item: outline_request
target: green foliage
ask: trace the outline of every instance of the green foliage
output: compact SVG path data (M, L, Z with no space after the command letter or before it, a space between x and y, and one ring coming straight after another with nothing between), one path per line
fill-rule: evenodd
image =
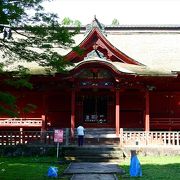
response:
M80 48L79 46L76 46L71 49L76 52L79 56L81 56L85 53L85 49Z
M28 73L28 69L21 66L18 66L17 70L13 72L6 74L8 73L3 73L3 70L2 70L1 74L4 74L5 79L1 80L1 84L6 86L8 89L8 86L11 90L12 88L16 89L25 88L31 89L33 88L32 84L28 81L30 76ZM8 115L12 117L18 117L18 114L17 109L18 109L16 105L16 97L11 94L10 92L6 91L2 92L0 92L0 115Z
M116 26L120 25L119 24L119 23L118 19L114 18L112 21L111 25Z
M23 109L24 114L25 113L27 113L31 112L37 108L37 106L33 104L27 104Z
M3 103L7 103L5 104L10 105L14 104L15 100L16 100L15 97L8 93L5 93L0 91L0 102Z
M79 27L83 24L78 20L73 20L68 17L66 17L62 20L61 24L64 25L70 25L78 27Z
M47 73L56 72L64 72L65 70L70 64L64 60L64 57L54 51L54 48L60 48L69 47L73 46L74 41L73 36L79 32L79 28L69 32L63 25L67 25L72 23L76 26L79 27L81 23L77 20L73 21L68 18L64 18L63 23L59 24L57 15L52 13L46 13L41 5L44 0L17 0L13 1L5 0L0 0L0 32L2 32L4 27L11 27L12 33L12 37L9 38L5 37L0 40L0 45L1 53L3 53L2 57L0 57L0 75L6 74L7 79L3 80L0 84L7 84L7 85L17 89L20 88L27 88L32 89L33 85L28 82L29 78L30 78L28 69L24 67L27 62L36 62L40 66L44 67ZM6 103L2 102L5 104L0 104L0 114L9 114L13 115L14 113L12 108L6 108ZM30 15L27 12L27 10L33 10L34 14ZM3 95L1 98L9 98ZM8 92L4 92L5 94L9 94ZM7 99L7 103L9 100Z
M32 8L36 10L36 12L43 10L43 8L41 5L41 4L44 0L11 0L13 1L5 0L1 0L0 3L0 24L13 24L22 23L23 21L27 22L29 18L28 19L28 15L26 11L29 9L33 9Z
M74 41L72 37L79 32L79 28L73 31L69 31L61 25L66 25L73 23L79 27L81 23L77 20L73 21L69 18L65 18L60 25L58 22L58 18L56 14L49 13L45 13L41 4L44 0L25 0L23 1L19 0L13 1L9 4L7 0L2 0L4 1L0 1L0 23L2 28L3 23L5 27L10 25L13 33L12 38L8 39L0 39L0 44L1 50L4 54L3 57L4 59L2 65L4 66L8 66L16 61L17 66L19 61L31 62L34 61L40 65L50 66L50 68L59 70L55 62L59 59L60 61L64 61L64 57L57 53L55 55L53 48L64 48L65 46L70 47L73 45ZM35 13L31 17L27 13L27 9L33 9ZM63 63L64 67L60 69L65 69L65 62ZM43 47L43 50L39 49ZM0 70L2 70L1 65ZM15 37L18 36L18 39Z
M15 106L16 98L14 96L7 92L1 92L0 90L0 114L4 115L7 114L11 116L15 116L17 115L16 110L16 104Z
M83 24L78 20L74 20L74 23L73 24L78 27L79 27Z
M62 21L62 24L65 25L69 25L73 24L73 19L72 21L69 17L65 17Z
M9 85L15 87L17 89L22 88L20 87L25 87L31 89L33 88L31 83L30 83L25 79L6 79L5 81L7 85Z
M4 65L3 63L0 63L0 74L3 73L3 69Z

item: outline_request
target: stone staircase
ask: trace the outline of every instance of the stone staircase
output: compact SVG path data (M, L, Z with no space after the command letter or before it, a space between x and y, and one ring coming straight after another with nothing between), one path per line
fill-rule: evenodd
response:
M120 141L119 137L116 136L115 132L115 128L86 128L85 131L84 141L84 145L118 145ZM77 136L75 133L76 140L77 142Z
M115 132L115 128L86 128L85 131L84 144L82 147L78 147L77 144L77 134L75 134L75 137L74 144L70 146L63 146L61 151L63 156L65 160L69 161L84 162L113 162L121 160L124 156L124 154L123 150L119 147L119 143L120 139L116 136Z
M67 146L62 147L62 155L66 161L85 162L118 162L124 158L125 158L125 155L123 151L120 147L116 146L108 145L104 146L100 145L86 145L81 147L75 146Z

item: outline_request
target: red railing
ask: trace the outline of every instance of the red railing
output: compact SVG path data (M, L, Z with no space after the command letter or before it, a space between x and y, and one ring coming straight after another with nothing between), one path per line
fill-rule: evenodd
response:
M96 133L91 133L90 131L85 134L85 146L89 141L92 142L99 142L104 143L108 141L108 143L112 141L113 144L115 138L118 139L121 146L137 146L135 147L144 146L179 146L180 144L180 132L170 131L148 131L150 132L142 131L123 131L121 128L120 133L118 137L115 133L108 132L108 130L104 131L104 134L101 129L99 135L96 127ZM19 144L36 145L55 145L54 140L54 132L52 131L0 131L0 145L15 145ZM62 144L65 145L73 145L73 144L77 145L77 137L76 135L74 139L71 139L70 133L70 129L68 128L64 128L63 140ZM92 130L93 132L93 127Z
M42 127L42 118L0 118L0 127Z

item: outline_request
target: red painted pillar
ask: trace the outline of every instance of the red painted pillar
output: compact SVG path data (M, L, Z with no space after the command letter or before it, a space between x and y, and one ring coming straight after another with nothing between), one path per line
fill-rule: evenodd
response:
M119 89L116 89L116 103L115 114L116 128L116 136L119 136L120 130L120 94Z
M149 94L148 90L145 94L146 107L145 108L145 131L149 131L150 129L150 125L149 112Z
M41 132L44 132L46 129L46 125L45 121L46 119L45 115L41 115L42 123Z
M75 92L76 91L72 90L71 97L71 138L74 138L75 124Z
M44 143L45 143L46 137L46 132L45 134L46 128L46 116L45 115L41 115L42 124L41 131L41 142Z

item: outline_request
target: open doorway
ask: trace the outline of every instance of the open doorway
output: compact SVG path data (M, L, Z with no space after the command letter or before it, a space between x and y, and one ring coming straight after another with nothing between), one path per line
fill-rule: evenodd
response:
M85 96L83 102L83 118L85 123L107 123L107 112L108 98L105 96Z

